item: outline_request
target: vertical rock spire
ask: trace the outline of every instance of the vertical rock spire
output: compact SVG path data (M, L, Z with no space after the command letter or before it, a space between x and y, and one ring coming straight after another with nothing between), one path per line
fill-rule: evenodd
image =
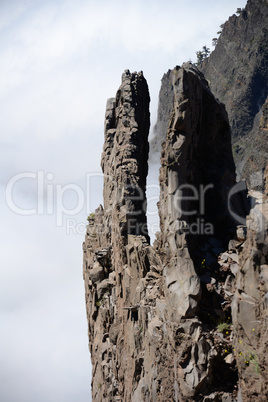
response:
M228 117L223 104L217 101L209 89L207 82L197 68L187 62L181 68L177 67L170 72L171 84L173 89L172 110L169 121L166 138L162 148L160 179L160 188L161 192L159 210L161 229L165 237L170 232L178 231L178 222L183 221L188 224L194 223L198 218L202 218L213 225L214 234L223 233L225 220L225 232L229 226L228 218L229 214L227 206L228 191L235 183L235 167L232 155L230 129L228 121Z
M204 254L201 248L208 237L218 236L228 241L228 232L231 222L227 206L228 192L235 182L235 168L231 148L231 137L227 114L223 105L214 98L203 75L192 64L188 63L169 71L169 82L163 81L172 91L172 96L168 97L170 104L169 108L171 112L168 124L166 138L162 146L160 177L160 193L159 210L161 234L161 246L167 255L164 273L166 279L167 295L174 306L173 319L178 321L182 317L193 317L196 313L201 295L201 287L198 274ZM171 93L167 88L161 92ZM162 122L157 122L160 127Z
M84 247L84 274L90 347L92 366L92 401L104 401L139 402L144 401L235 400L237 376L229 356L227 365L225 360L227 348L231 348L229 339L219 337L215 322L225 314L223 310L230 311L230 299L224 293L225 280L230 282L229 276L217 263L219 239L215 237L220 233L225 240L229 220L227 207L228 190L235 181L234 166L232 157L228 119L223 105L214 98L202 74L191 64L176 68L169 73L171 84L168 99L171 105L166 105L170 113L165 125L167 129L166 138L162 148L159 210L161 230L153 247L148 242L145 206L145 189L148 166L149 96L146 82L142 74L124 72L122 82L115 98L108 100L105 121L105 140L102 158L102 167L104 174L104 206L97 209L95 215L90 217ZM203 219L204 224L210 224L211 232L207 233L196 227L199 219ZM215 257L201 266L201 256Z
M104 207L100 206L90 218L84 248L84 274L90 346L93 370L92 387L93 401L130 400L133 382L137 381L136 364L141 364L142 359L137 348L135 351L136 359L129 359L133 352L133 334L133 324L138 317L137 304L140 299L136 293L139 283L149 270L149 251L146 215L146 202L145 191L148 168L148 153L149 149L148 138L150 121L149 108L149 95L147 83L142 73L130 73L127 69L122 76L122 83L115 97L108 100L105 118L105 138L101 164L104 175L104 186L103 191Z
M103 194L105 210L117 211L121 227L121 234L141 234L147 236L146 203L145 190L146 192L146 179L148 171L148 155L149 149L148 138L150 122L149 104L150 100L147 83L143 76L143 72L137 73L131 73L127 69L122 76L122 83L115 97L108 100L105 118L105 140L101 163L102 168L104 175L104 187Z

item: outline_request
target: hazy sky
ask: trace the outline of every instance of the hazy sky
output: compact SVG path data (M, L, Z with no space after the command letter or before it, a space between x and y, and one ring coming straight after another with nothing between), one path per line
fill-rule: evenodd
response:
M1 211L1 250L2 256L0 290L1 337L0 348L0 402L56 402L90 401L90 377L91 373L82 274L82 245L87 214L102 202L101 179L94 177L100 173L100 159L103 142L103 124L106 99L115 95L121 81L121 75L124 70L143 71L150 87L152 126L155 121L161 77L170 68L189 60L195 61L195 52L205 44L209 47L221 24L240 7L245 7L246 0L210 0L201 2L197 0L135 0L131 2L100 0L0 0L0 121L1 149L0 169ZM68 217L61 211L71 210ZM7 202L4 196L7 188Z

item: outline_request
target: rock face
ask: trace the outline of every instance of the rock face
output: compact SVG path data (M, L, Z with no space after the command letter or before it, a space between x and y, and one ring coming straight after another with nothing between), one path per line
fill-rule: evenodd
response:
M160 196L159 209L161 236L160 244L167 256L164 272L167 280L168 294L178 299L170 304L180 305L180 313L178 318L195 316L201 290L198 276L195 270L194 264L199 267L202 260L201 245L209 235L224 239L229 238L227 233L231 226L227 206L228 192L235 183L235 169L231 151L230 132L227 115L224 106L215 100L208 87L207 83L197 69L190 64L183 64L182 69L178 67L168 73L173 88L173 105L168 125L166 139L162 146L160 177Z
M246 7L239 16L233 15L224 25L216 46L210 57L203 62L202 71L209 82L213 93L218 99L226 105L232 131L234 156L238 174L247 179L248 188L263 189L263 174L268 156L267 106L268 86L268 31L267 27L268 15L268 0L248 0Z
M169 123L169 119L171 115L173 106L174 98L173 86L172 83L173 79L172 74L172 70L168 70L168 72L163 75L161 82L161 86L159 94L158 105L157 120L156 124L153 129L154 131L154 135L150 145L152 147L153 151L157 152L161 150L161 146L163 141L165 141Z
M104 175L104 189L103 194L105 211L109 214L119 215L119 219L114 218L114 221L120 220L120 234L140 233L147 236L145 195L146 179L148 171L148 155L149 149L148 138L150 123L149 105L150 99L147 84L143 76L142 72L138 74L131 74L127 69L122 76L122 83L116 95L116 99L112 98L107 101L107 105L105 119L105 137L104 148L102 156L101 164ZM139 222L139 228L135 226Z
M153 247L149 244L145 210L146 201L145 192L148 152L149 110L149 96L146 82L142 74L125 72L115 99L108 100L105 121L105 140L102 161L104 176L104 207L100 206L90 217L84 247L84 273L90 349L92 362L92 397L94 401L189 401L193 400L216 401L237 401L238 383L236 360L232 347L231 303L235 293L235 277L241 270L237 248L246 232L245 226L240 226L238 232L240 239L232 240L228 252L223 253L234 226L227 207L228 193L235 181L229 125L225 107L214 98L202 74L189 63L168 72L172 85L170 114L166 126L166 138L162 148L160 176L160 198L159 203L160 229ZM240 311L239 301L235 301L232 308ZM237 324L235 333L240 330Z
M257 204L252 210L247 220L247 237L242 251L239 256L239 268L235 275L235 286L236 290L232 302L232 313L234 325L234 340L233 344L237 358L237 363L239 372L240 384L243 401L256 400L264 402L268 400L268 358L267 354L268 340L268 200L267 196L268 184L268 171L266 168L266 194L261 203Z
M122 77L122 83L114 99L108 99L105 120L105 140L101 163L104 174L104 209L101 205L90 218L84 249L84 273L89 330L90 350L92 358L93 374L92 389L93 401L116 400L117 395L130 399L132 387L133 376L137 369L135 364L142 364L139 352L135 359L129 359L129 352L135 350L135 333L140 335L140 327L133 334L132 322L137 316L134 299L137 285L149 270L149 253L143 245L148 241L146 218L145 189L147 172L149 122L149 94L147 84L142 73L132 73L126 70Z
M166 238L169 232L178 231L178 227L173 228L175 221L183 221L189 225L195 223L202 218L213 226L214 234L225 234L224 220L230 228L229 214L226 202L230 188L235 184L235 168L231 150L230 131L227 114L223 105L216 100L210 91L206 81L201 73L191 64L186 63L180 68L176 68L168 73L172 83L173 95L173 107L170 116L165 141L162 146L160 178L160 189L161 193L159 211L162 232Z

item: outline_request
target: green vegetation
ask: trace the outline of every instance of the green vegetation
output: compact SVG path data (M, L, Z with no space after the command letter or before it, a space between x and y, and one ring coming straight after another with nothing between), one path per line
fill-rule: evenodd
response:
M260 374L260 369L259 364L257 359L257 355L253 352L246 351L248 352L244 353L241 353L243 352L238 353L238 357L239 356L243 359L246 366L249 366L251 363L254 367L254 369L257 374ZM242 343L242 341L240 341L238 342Z
M252 364L253 364L254 368L255 368L255 372L258 374L260 374L260 368L258 363L256 354L254 353L250 353L248 357L248 361Z
M242 8L237 8L236 14L239 15L245 10L244 8L240 9Z
M231 324L227 322L222 322L217 325L217 329L219 332L226 333L229 331L230 327Z
M93 212L89 214L87 218L88 221L93 220L95 219L95 215Z
M217 330L220 332L226 334L224 335L229 335L231 326L231 317L226 318L228 319L223 320L223 319L218 322L217 325Z
M100 307L100 306L104 305L105 301L103 298L101 299L100 300L96 302L96 306Z
M196 65L199 66L201 65L204 60L208 57L210 53L210 49L205 45L205 47L204 45L201 51L197 51L196 53L197 59Z
M238 154L240 152L241 148L239 144L235 144L232 146L233 152L233 154Z
M215 47L217 43L218 39L219 38L213 38L212 41L212 46L214 46Z

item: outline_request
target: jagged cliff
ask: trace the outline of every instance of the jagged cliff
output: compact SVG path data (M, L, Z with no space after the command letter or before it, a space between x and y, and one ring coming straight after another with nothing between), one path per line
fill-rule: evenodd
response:
M246 180L249 189L263 190L264 183L263 176L268 157L268 27L268 0L248 0L247 5L240 15L232 15L223 26L214 51L202 63L199 67L205 76L215 97L225 104L231 127L233 151L238 178ZM166 135L168 122L174 96L170 71L163 75L159 98L159 104L157 122L155 128L155 135L151 142L153 149L159 151Z
M235 293L232 299L232 317L234 325L233 349L236 354L242 400L245 401L268 401L268 358L267 354L268 346L268 197L268 164L265 173L266 189L262 201L253 208L247 218L247 237L245 242L237 246L239 256L238 264L235 268L235 277L232 286Z
M211 54L202 64L202 71L209 82L213 93L222 102L226 105L232 131L234 155L238 174L246 179L249 188L263 189L263 174L268 157L268 126L267 121L268 73L268 0L248 0L247 4L239 16L234 15L224 24L215 49Z
M167 77L172 83L172 93L168 94L170 101L165 124L166 135L161 154L159 211L161 228L152 247L149 242L146 219L146 179L148 167L149 97L147 84L142 73L125 72L122 77L122 83L115 97L107 102L105 121L105 139L102 161L104 176L104 207L100 206L90 217L84 247L84 274L92 370L92 397L94 401L234 401L243 396L244 400L251 400L256 394L260 401L267 401L267 370L264 352L267 341L267 229L258 232L256 225L246 241L246 226L237 227L232 216L234 212L242 219L245 213L241 192L230 197L230 192L235 184L235 171L231 148L231 137L227 114L223 105L214 98L203 75L190 63L169 72ZM253 371L259 387L245 388L246 381L253 381ZM248 316L256 325L247 324Z

